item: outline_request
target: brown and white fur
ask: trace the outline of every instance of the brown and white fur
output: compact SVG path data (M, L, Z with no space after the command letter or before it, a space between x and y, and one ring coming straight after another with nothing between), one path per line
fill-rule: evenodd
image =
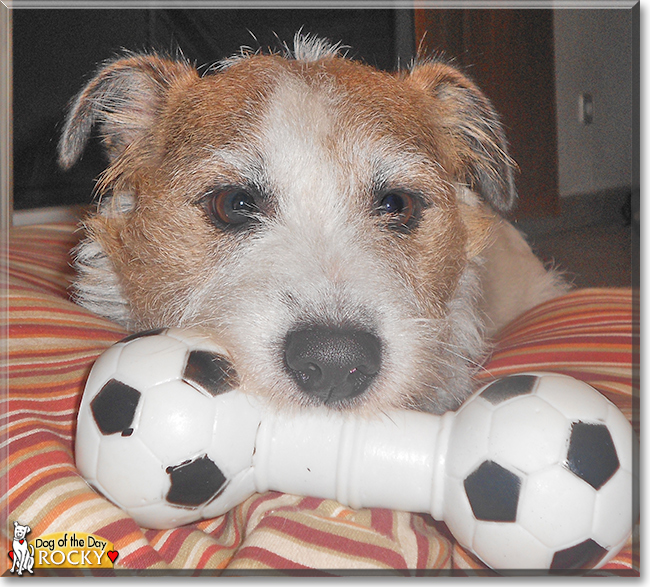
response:
M99 182L101 206L86 222L88 238L78 247L76 294L79 303L134 330L165 326L205 326L230 350L245 390L267 396L284 407L325 403L333 408L375 412L397 406L439 412L455 408L473 390L472 377L486 353L486 339L523 311L564 291L561 280L543 267L519 233L500 216L516 202L513 171L500 123L488 100L465 75L442 61L420 60L407 71L390 74L340 56L338 48L316 38L296 36L294 50L285 54L245 54L226 60L202 76L189 63L149 54L129 54L105 64L72 104L60 145L60 162L67 169L80 157L93 127L97 124L111 163ZM338 334L355 347L358 332L371 337L376 365L359 391L338 397L308 393L300 384L301 373L287 367L287 345L293 333L315 330L333 333L324 345L337 355ZM237 222L224 221L223 210L233 213L232 194L248 198L248 208L233 211Z

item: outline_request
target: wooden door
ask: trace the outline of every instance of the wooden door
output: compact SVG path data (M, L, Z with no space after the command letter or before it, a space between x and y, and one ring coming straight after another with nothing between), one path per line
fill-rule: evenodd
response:
M453 57L484 91L500 114L509 140L511 154L519 166L517 184L520 200L513 217L518 219L547 217L559 213L557 135L553 30L553 11L525 9L456 9L452 10L432 9L416 9L415 14L416 45L427 54L443 52L447 57Z

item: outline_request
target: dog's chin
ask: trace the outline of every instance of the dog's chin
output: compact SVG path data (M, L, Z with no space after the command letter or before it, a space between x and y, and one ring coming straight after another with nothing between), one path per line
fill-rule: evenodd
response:
M293 377L283 369L270 369L260 370L257 365L246 365L244 361L238 361L235 357L235 364L238 364L238 373L240 380L240 391L258 397L274 410L291 413L303 410L320 409L337 412L368 413L372 411L372 405L370 389L357 397L326 401L322 398L306 392L297 385Z
M369 418L375 417L395 408L378 399L381 395L381 388L370 389L357 396L327 401L319 397L309 394L298 388L293 381L286 377L281 377L272 387L272 391L263 393L259 391L259 384L249 385L255 389L250 389L246 382L242 386L242 391L253 393L264 398L272 409L286 413L294 413L302 411L320 410Z
M277 401L283 410L289 409L283 400L288 400L287 404L298 405L300 409L323 409L343 413L349 413L368 416L377 413L378 409L381 411L372 400L372 392L368 391L353 397L330 400L326 400L306 393L294 387L294 389L283 395L282 399L272 396L271 399L275 404Z

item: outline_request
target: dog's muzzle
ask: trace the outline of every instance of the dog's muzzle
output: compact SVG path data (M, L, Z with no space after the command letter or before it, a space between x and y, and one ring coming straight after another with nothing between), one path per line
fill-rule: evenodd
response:
M380 369L382 352L381 343L378 337L368 331L335 329L323 326L311 326L303 329L290 332L285 341L285 363L287 370L302 390L314 398L327 405L333 405L361 394L367 389Z

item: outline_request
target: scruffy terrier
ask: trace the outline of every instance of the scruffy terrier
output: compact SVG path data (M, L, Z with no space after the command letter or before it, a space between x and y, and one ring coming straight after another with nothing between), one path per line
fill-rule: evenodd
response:
M545 269L518 232L498 214L511 210L516 198L512 166L499 120L487 98L460 71L438 60L419 60L407 71L389 74L341 56L339 48L317 38L297 35L293 50L282 54L241 53L216 65L202 76L189 63L152 54L128 54L105 64L72 104L60 144L60 163L67 169L79 158L96 124L111 162L97 184L102 199L97 213L86 221L87 237L78 248L76 294L79 303L134 330L165 326L205 326L231 351L245 390L268 396L281 406L320 405L371 413L397 406L440 413L457 407L473 389L472 376L485 356L486 339L523 311L564 291L561 278Z

